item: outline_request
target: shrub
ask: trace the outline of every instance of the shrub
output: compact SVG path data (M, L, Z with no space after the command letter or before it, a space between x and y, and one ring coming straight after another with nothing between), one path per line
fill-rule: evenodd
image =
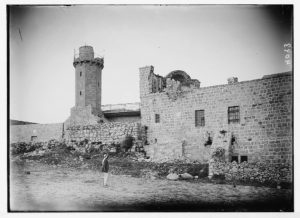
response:
M22 142L18 143L13 143L10 145L11 153L11 154L15 155L17 154L24 153L26 150L26 143Z
M83 146L87 144L88 144L89 140L85 138L84 140L80 141L80 145Z
M225 157L225 149L221 147L219 147L214 150L212 155L213 159L218 160L223 160Z
M11 154L15 155L29 152L33 151L42 146L41 143L35 143L37 144L32 143L20 142L16 143L12 143L11 146Z
M198 176L199 178L203 178L208 176L208 164L190 164L187 169L186 172L194 176Z
M212 178L214 180L225 180L225 175L223 174L218 175L214 174Z

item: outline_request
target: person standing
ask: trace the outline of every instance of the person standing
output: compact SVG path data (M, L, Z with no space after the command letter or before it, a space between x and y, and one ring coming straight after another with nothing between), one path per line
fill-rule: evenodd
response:
M104 175L104 186L107 186L108 175L109 167L108 159L108 155L106 152L104 155L104 159L102 161L102 171Z
M153 152L153 159L156 159L158 156L158 147L157 140L155 137L154 141Z

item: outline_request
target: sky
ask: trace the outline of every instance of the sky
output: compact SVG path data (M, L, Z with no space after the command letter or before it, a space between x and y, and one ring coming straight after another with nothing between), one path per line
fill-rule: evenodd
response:
M53 123L64 122L70 114L70 108L75 105L75 70L72 63L74 52L78 52L78 48L83 45L89 45L93 46L95 53L104 57L104 68L102 72L102 104L111 104L139 102L139 68L148 65L153 65L155 73L164 76L174 70L182 70L186 72L194 79L198 79L203 87L227 83L227 78L235 76L241 81L256 79L269 74L291 71L292 67L285 63L285 57L284 44L292 43L292 29L290 8L281 6L233 5L183 5L177 6L137 5L126 6L114 5L77 5L75 6L12 6L9 10L9 51L10 119L14 119L40 123Z

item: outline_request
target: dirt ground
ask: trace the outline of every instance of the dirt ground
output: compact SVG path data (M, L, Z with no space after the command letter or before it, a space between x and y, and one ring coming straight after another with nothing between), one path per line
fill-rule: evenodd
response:
M184 181L171 181L163 179L159 179L153 180L122 175L109 175L109 187L103 187L103 175L98 171L86 169L75 169L65 168L38 163L31 161L17 167L12 164L10 179L10 209L13 211L293 211L293 199L292 190L288 189L278 189L262 187L246 186L237 186L235 189L232 185L222 184L201 183Z

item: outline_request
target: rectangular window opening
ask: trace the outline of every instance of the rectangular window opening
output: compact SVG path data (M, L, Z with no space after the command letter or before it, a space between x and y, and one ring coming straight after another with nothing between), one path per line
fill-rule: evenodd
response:
M231 162L235 162L234 161L238 163L238 156L237 155L233 155L232 157L231 155Z
M231 106L233 107L228 107L228 121L229 125L231 123L239 123L240 121L240 113L239 106Z
M82 76L82 72L80 70L80 78Z
M195 126L205 126L205 121L204 110L195 110Z
M241 163L244 162L248 162L248 156L241 156Z
M160 115L159 114L155 114L155 123L160 123Z
M82 92L80 90L80 95L82 95Z
M37 140L37 136L31 136L31 141L36 141Z

